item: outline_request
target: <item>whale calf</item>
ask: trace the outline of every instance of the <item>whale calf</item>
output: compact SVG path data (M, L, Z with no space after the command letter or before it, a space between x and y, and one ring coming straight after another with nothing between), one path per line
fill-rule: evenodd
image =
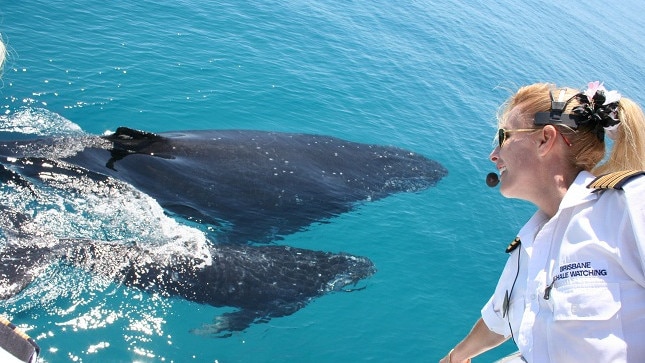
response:
M156 199L160 205L177 216L215 227L218 241L241 242L271 242L303 229L312 223L324 221L354 208L357 203L381 199L393 193L419 191L436 184L448 172L441 164L422 155L395 147L364 144L327 136L247 130L224 130L178 131L157 134L121 127L113 133L102 136L71 139L42 138L30 140L25 139L0 142L0 162L20 173L20 167L15 163L15 159L36 156L61 160L93 172L124 181Z
M8 299L18 294L53 263L68 264L97 275L105 276L121 284L165 297L177 297L198 303L219 307L234 307L239 310L221 315L212 323L199 328L196 332L225 338L235 331L243 331L253 323L266 322L275 317L290 315L302 308L311 300L328 292L349 289L376 271L370 259L342 253L334 253L274 245L253 246L237 244L211 244L208 255L197 257L190 251L181 254L175 247L172 253L165 252L166 246L148 246L144 244L96 241L85 239L59 239L46 232L42 225L37 225L30 217L6 207L0 207L0 227L8 242L0 252L0 299Z

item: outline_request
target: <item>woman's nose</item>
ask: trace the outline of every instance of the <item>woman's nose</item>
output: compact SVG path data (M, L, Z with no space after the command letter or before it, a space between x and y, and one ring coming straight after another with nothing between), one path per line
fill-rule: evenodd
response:
M489 160L494 163L495 163L498 161L499 157L498 155L499 151L499 146L496 146L493 150L489 156Z

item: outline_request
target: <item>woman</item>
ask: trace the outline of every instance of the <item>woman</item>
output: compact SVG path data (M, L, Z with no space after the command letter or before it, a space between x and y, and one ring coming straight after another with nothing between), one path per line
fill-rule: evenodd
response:
M539 208L507 249L510 254L495 291L472 330L441 362L465 362L511 338L517 345L525 362L645 362L645 193L645 178L640 171L645 169L645 119L639 106L614 91L609 92L598 82L593 82L585 92L557 88L549 84L536 84L524 87L508 100L499 118L498 144L489 157L500 173L502 196L527 200ZM603 164L607 138L614 139L610 154ZM635 170L599 178L595 176L626 170Z

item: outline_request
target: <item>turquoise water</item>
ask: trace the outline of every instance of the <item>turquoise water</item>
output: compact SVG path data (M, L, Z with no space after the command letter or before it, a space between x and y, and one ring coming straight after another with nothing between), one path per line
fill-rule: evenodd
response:
M495 110L515 86L544 80L580 88L595 79L641 103L645 50L645 32L639 19L645 8L642 1L600 2L486 1L342 2L290 1L221 2L217 1L109 1L21 2L2 0L0 4L0 32L10 51L1 89L2 124L24 117L24 123L46 125L59 116L96 135L123 125L151 131L240 128L325 134L355 141L401 146L440 161L450 172L437 186L422 192L395 195L287 237L282 243L312 249L343 251L370 257L379 269L364 291L324 295L294 315L259 324L223 340L188 333L223 311L215 308L140 294L79 273L52 274L74 279L72 283L40 279L23 294L0 305L0 310L39 341L45 362L135 361L140 362L436 362L470 329L493 288L506 256L502 251L534 209L525 203L506 200L483 183L492 166L487 160L495 127ZM514 350L509 344L475 361L487 362Z

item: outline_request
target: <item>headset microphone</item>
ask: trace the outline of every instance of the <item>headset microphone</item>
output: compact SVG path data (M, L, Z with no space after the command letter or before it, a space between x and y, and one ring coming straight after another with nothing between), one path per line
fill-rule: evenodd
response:
M497 186L500 180L499 181L499 177L497 173L491 172L486 177L486 182L487 186L492 187L490 188Z

